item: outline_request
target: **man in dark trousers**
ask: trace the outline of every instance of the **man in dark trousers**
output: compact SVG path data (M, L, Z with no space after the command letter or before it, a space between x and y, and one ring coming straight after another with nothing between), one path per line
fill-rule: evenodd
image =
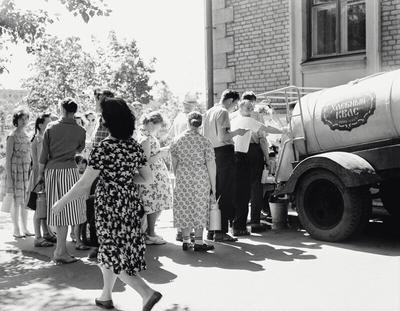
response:
M243 129L238 129L231 132L230 127L230 122L229 113L235 110L241 95L236 91L230 90L225 90L221 96L220 102L206 112L203 121L203 135L211 141L215 151L217 171L217 182L216 197L219 198L219 205L221 212L221 230L213 232L211 231L208 232L207 238L216 241L234 242L238 240L228 234L229 222L233 220L234 214L234 205L233 203L235 170L235 159L233 137L243 135L248 131Z

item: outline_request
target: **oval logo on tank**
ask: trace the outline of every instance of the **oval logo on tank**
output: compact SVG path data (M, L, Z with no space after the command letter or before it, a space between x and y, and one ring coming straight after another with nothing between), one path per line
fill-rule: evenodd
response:
M374 93L367 93L362 95L344 100L324 106L321 113L321 119L323 123L329 126L332 130L349 131L362 125L367 123L370 116L374 114L376 107L376 98Z

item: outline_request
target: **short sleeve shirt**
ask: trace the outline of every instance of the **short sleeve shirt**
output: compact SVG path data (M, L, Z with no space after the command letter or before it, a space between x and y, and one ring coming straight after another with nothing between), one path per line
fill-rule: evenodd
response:
M238 152L246 153L248 152L250 141L251 143L252 134L257 133L260 129L263 124L257 121L252 117L237 116L232 122L232 131L240 128L249 130L242 136L236 136L233 138L235 147L235 151Z
M233 140L231 139L224 141L220 141L219 136L222 132L226 132L226 130L230 130L231 126L230 122L229 113L227 109L221 105L216 105L205 113L203 120L203 135L211 141L213 148L216 148L228 145L234 145Z

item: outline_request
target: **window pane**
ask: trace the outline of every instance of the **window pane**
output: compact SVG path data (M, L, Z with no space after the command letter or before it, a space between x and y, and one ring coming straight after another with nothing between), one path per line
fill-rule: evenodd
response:
M336 53L336 41L337 37L336 33L337 17L337 10L336 5L329 5L331 6L315 7L314 10L313 31L314 33L313 39L317 42L313 42L314 49L313 54L319 55L323 55L332 54Z
M353 3L356 1L348 1L347 14L348 49L350 51L365 50L366 46L366 6L364 2Z
M337 0L313 0L313 5L324 4L335 2L337 2Z

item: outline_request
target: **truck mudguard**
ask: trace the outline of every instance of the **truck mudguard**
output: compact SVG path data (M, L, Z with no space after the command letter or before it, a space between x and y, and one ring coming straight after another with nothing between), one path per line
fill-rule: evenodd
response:
M294 192L297 184L305 174L315 169L325 169L336 175L343 183L348 188L366 185L372 185L378 183L380 180L374 169L366 160L359 156L352 153L342 152L329 152L313 156L311 156L300 162L295 168L289 179L282 187L278 187L275 193L277 195L286 194L290 194Z

